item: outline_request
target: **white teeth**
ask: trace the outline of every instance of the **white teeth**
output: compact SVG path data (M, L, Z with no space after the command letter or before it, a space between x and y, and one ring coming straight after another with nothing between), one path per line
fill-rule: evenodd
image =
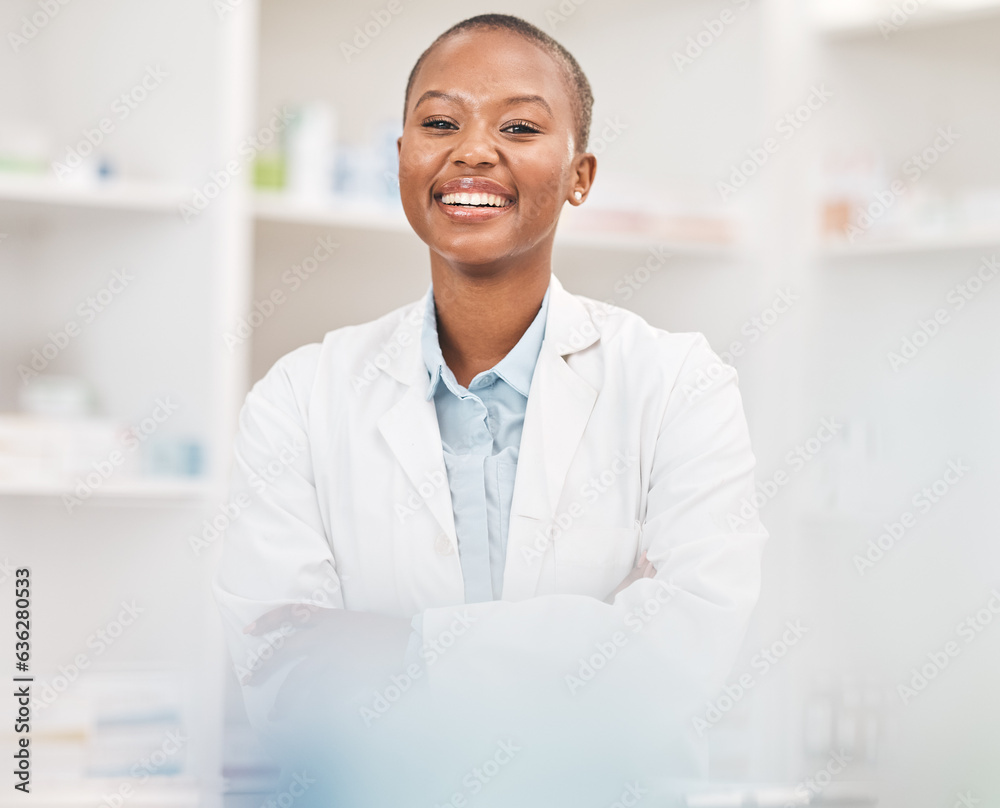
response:
M506 198L498 195L483 193L455 193L442 195L441 200L444 204L454 205L485 206L505 207L511 204Z

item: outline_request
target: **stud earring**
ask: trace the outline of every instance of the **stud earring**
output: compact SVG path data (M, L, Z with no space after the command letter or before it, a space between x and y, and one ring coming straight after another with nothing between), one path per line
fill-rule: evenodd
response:
M575 197L578 201L582 199L582 192L578 190L575 193Z

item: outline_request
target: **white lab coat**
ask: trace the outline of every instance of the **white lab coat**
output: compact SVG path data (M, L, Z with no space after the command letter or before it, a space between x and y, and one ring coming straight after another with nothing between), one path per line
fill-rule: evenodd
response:
M530 388L511 508L502 600L466 606L453 516L434 402L425 398L428 382L420 346L423 302L409 304L369 323L339 329L282 357L249 393L240 415L230 500L233 513L215 586L235 660L252 663L262 641L242 634L242 628L268 610L287 603L313 603L408 618L422 612L428 680L458 680L498 669L548 671L554 687L571 690L581 662L611 636L642 637L643 644L614 675L646 671L650 704L679 698L693 715L725 681L758 595L762 547L767 535L757 518L739 509L753 491L753 459L735 370L721 363L700 333L666 333L626 310L569 293L553 276L545 335ZM610 604L602 602L634 566L643 549L658 570L656 576L634 582ZM255 724L272 693L264 687L244 692ZM450 632L456 653L439 653Z

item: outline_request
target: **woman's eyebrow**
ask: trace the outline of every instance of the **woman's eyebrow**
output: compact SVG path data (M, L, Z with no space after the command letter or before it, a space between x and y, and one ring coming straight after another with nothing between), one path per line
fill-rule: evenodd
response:
M534 103L543 107L550 116L553 114L550 105L546 102L544 98L538 95L521 95L508 98L504 101L505 106L510 106L523 103Z
M522 103L533 103L542 107L550 116L553 115L551 107L541 95L527 94L509 97L502 102L505 107L511 106ZM429 99L435 98L458 104L463 104L463 99L456 95L436 90L429 90L422 94L413 107L414 111L425 101Z
M424 101L432 98L436 98L460 104L462 101L459 97L442 91L432 90L428 90L420 96L413 108L415 111Z

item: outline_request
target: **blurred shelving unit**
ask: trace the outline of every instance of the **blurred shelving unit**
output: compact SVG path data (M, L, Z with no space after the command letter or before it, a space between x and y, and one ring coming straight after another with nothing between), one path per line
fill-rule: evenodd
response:
M34 712L32 804L85 808L125 792L136 805L213 808L222 804L223 705L228 661L209 586L217 545L199 554L191 544L225 500L234 422L246 388L245 351L224 346L224 329L246 309L251 222L244 210L248 193L235 186L193 218L181 212L250 128L255 4L237 19L221 20L210 4L195 0L137 5L110 0L83 6L15 1L0 10L0 29L29 36L0 55L0 315L0 529L4 556L33 568L32 666L37 692L58 694ZM122 603L135 604L139 629L119 622L112 643L86 643L122 612ZM41 394L54 377L75 382L56 397ZM43 27L30 28L43 14L51 17Z
M162 213L176 216L179 205L187 201L190 195L190 188L162 183L150 183L123 181L74 185L63 183L53 177L5 175L0 174L0 206L43 206L91 208L126 212L130 211Z
M361 206L331 197L327 201L301 200L283 193L257 191L254 197L254 216L257 221L303 225L311 225L378 233L412 233L401 208L375 204ZM647 251L652 243L661 246L664 250L678 254L727 256L737 251L738 247L728 237L717 240L682 240L668 233L651 229L630 231L589 228L564 224L557 232L556 240L558 244L573 247L586 247L627 252Z
M321 201L309 200L304 201L284 193L257 191L254 200L254 216L258 221L279 222L294 224L319 225L368 231L402 233L411 231L401 209L395 210L383 205L358 206L347 201L333 198Z
M994 251L1000 248L1000 232L994 231L974 234L970 233L927 237L904 240L868 240L857 243L844 242L827 242L823 247L821 255L828 258L843 258L879 256L898 256L947 253L967 251Z
M143 504L147 502L162 503L173 501L189 501L193 507L203 507L203 503L220 494L205 482L181 480L158 480L153 477L125 482L117 482L101 487L87 498L95 502ZM72 484L60 484L1 482L0 487L0 496L63 498L76 496Z
M957 24L990 20L1000 17L1000 4L993 0L922 0L917 10L896 12L902 17L892 20L893 8L889 6L874 7L871 3L855 0L834 6L828 4L818 16L821 32L826 38L847 40L881 36L886 32L893 32L887 27L880 28L880 23L894 26L900 24L917 29L944 27Z
M108 135L100 150L115 166L112 179L62 182L41 173L0 173L0 412L14 411L22 381L15 369L52 342L43 370L87 376L109 415L124 424L140 422L160 395L179 401L178 431L202 442L205 472L186 479L137 476L103 483L80 509L68 515L60 501L73 487L54 482L0 482L3 533L62 560L51 574L36 619L51 638L50 671L65 663L124 597L136 597L155 616L148 641L130 637L108 655L112 664L182 662L192 686L183 710L192 740L186 771L198 788L148 791L158 806L218 806L226 723L239 724L239 702L207 584L217 546L196 556L187 541L218 515L224 498L235 419L247 389L283 353L340 326L363 322L420 297L428 283L427 252L391 198L391 171L369 170L366 193L299 195L254 187L255 160L274 158L265 149L244 161L240 146L262 130L275 108L337 105L335 137L359 165L372 158L363 148L377 142L383 154L397 128L406 75L422 49L457 18L497 8L436 1L406 8L406 24L392 23L350 60L340 46L370 19L371 8L356 3L176 0L160 4L97 0L68 6L23 51L0 54L2 121L21 117L47 128L60 156L108 113L108 101L155 63L168 71L163 87ZM993 250L1000 242L996 228L880 240L875 231L853 244L825 240L817 225L831 194L808 186L791 153L777 155L731 204L720 202L715 188L757 143L745 139L801 103L810 81L825 79L836 92L822 127L803 128L789 148L817 168L830 146L861 150L886 142L907 144L883 160L894 169L941 126L925 114L926 98L947 99L955 82L984 98L997 97L994 57L1000 2L921 3L883 51L875 3L827 3L836 13L813 17L799 0L761 0L683 72L669 58L706 26L704 3L576 4L575 20L553 30L539 4L514 0L502 6L550 31L579 56L596 88L594 151L600 151L597 189L614 174L645 182L665 206L653 216L625 185L602 205L566 211L557 234L556 272L570 290L631 307L659 327L705 331L713 344L724 348L790 278L801 296L780 345L754 349L752 372L739 368L748 411L763 451L809 429L787 413L849 409L853 396L870 395L871 378L852 366L847 374L835 362L858 359L867 343L880 344L881 312L850 283L854 273L827 272L825 265L878 257L881 277L906 277L916 257L944 266L953 254ZM798 777L811 771L794 742L802 693L778 688L755 704L754 736L735 730L732 779ZM970 124L966 156L949 168L946 153L930 177L952 192L981 181L1000 186L993 129L977 139ZM137 279L100 318L85 322L77 309L123 266ZM201 213L188 219L179 210L235 160L237 169ZM336 241L336 254L294 285L283 279L325 239ZM95 805L93 779L53 792L51 803L74 808ZM663 60L638 82L611 40ZM276 289L286 300L244 337L226 341ZM815 327L793 324L800 311L825 294L832 321ZM0 29L10 31L39 7L30 0L15 0L0 15ZM249 749L230 767L248 782L266 768ZM648 294L617 294L618 284L640 270ZM795 601L784 592L764 612L779 624ZM810 566L798 544L783 561L790 576ZM833 390L809 377L816 367L847 382ZM832 353L829 333L859 349ZM974 29L969 47L951 35L961 26ZM777 504L768 514L776 536L783 533ZM809 530L837 519L827 513L810 521ZM80 336L60 337L71 319ZM245 727L229 728L229 738L246 736Z

